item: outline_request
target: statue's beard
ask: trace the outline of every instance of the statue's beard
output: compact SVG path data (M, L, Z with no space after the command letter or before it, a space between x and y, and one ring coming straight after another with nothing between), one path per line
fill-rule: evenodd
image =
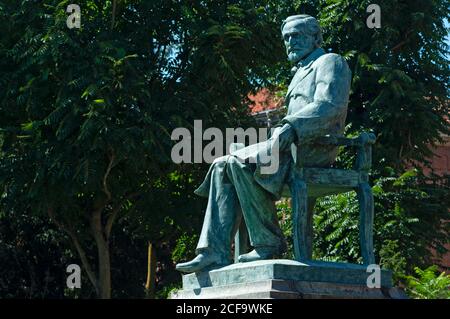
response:
M300 61L304 58L307 57L310 52L308 50L302 49L295 49L297 50L290 51L288 54L288 58L290 62L296 63Z
M297 63L309 56L316 48L313 44L309 47L293 47L289 49L288 50L287 55L288 53L288 60L293 63Z

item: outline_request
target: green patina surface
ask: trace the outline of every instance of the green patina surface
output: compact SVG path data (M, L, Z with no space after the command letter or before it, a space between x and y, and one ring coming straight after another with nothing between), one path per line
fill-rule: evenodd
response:
M367 267L360 265L345 263L320 262L319 261L303 263L290 260L265 260L246 263L241 263L228 266L220 269L189 274L183 276L183 290L190 290L208 287L217 287L245 283L257 282L269 279L282 280L312 282L326 282L340 284L367 286L367 280L371 273L367 271ZM387 270L381 270L381 288L392 288L392 273Z
M226 265L231 262L231 244L239 228L238 237L235 243L238 260L247 262L258 260L258 264L232 265L220 270L185 276L184 283L193 287L195 280L202 285L209 281L225 284L248 280L260 280L276 277L280 279L326 281L342 283L362 283L367 277L364 266L312 264L312 217L315 200L320 196L356 190L360 205L360 235L361 249L364 265L374 264L372 225L373 221L373 198L368 181L368 174L371 164L371 145L375 140L373 134L363 133L358 138L348 139L343 137L351 82L351 72L344 58L338 54L328 53L321 48L322 38L320 27L316 19L305 15L288 17L281 28L289 60L294 63L294 76L289 86L285 101L288 111L269 139L265 142L234 150L231 154L217 159L211 166L204 181L194 193L209 198L202 229L197 248L197 257L190 262L176 265L178 270L189 273L204 270L211 266ZM286 249L286 243L278 223L274 201L287 194L292 197L294 251L296 260L301 263L282 261L260 261L278 256ZM330 165L334 162L339 146L354 147L357 152L356 161L353 170L332 169ZM264 173L262 168L273 165L267 162L267 155L277 162L277 170L271 173ZM255 249L248 254L248 246L242 238L248 238L248 243ZM385 281L388 275L384 271ZM249 163L243 160L254 160Z

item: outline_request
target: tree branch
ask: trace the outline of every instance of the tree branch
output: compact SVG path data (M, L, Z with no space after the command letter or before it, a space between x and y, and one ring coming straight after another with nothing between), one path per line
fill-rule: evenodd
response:
M116 9L117 5L117 0L113 0L112 16L111 23L111 29L113 29L115 24Z
M108 202L112 199L112 195L108 188L107 181L114 164L115 156L113 150L111 149L109 157L109 163L106 171L103 178L103 190L107 197L107 202Z
M413 31L414 30L409 30L406 34L404 40L402 41L398 44L394 46L391 50L391 51L395 52L397 51L408 42L409 38L409 36Z
M77 237L74 231L58 221L55 216L53 209L50 207L47 209L48 215L55 225L67 233L70 237L80 257L82 263L88 275L90 281L94 287L98 295L99 290L98 283L94 273L88 260L86 254Z
M113 224L116 218L122 207L127 201L136 197L140 194L140 192L136 192L125 196L125 197L117 206L113 208L111 215L108 217L107 222L105 228L105 236L107 241L108 241L111 233L112 227Z

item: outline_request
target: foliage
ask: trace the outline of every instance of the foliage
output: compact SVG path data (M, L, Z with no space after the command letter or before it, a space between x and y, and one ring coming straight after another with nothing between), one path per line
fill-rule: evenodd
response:
M76 257L66 248L68 240L64 234L46 220L41 218L24 213L11 215L7 213L0 212L0 258L1 262L0 273L0 298L62 298L65 294L64 290L66 278L65 268L60 265L69 265ZM78 296L75 291L74 297Z
M287 250L284 254L283 258L290 259L294 259L293 239L292 224L292 212L289 201L284 198L276 203L277 213L278 219L280 222L280 226L287 243Z
M447 275L443 272L439 274L437 265L431 266L423 270L417 267L416 266L415 271L419 278L412 276L407 277L408 281L407 292L411 297L418 299L450 299L450 275Z
M399 251L398 240L384 240L383 244L379 252L379 263L381 267L391 270L393 274L393 279L394 283L399 283L404 281L407 266L407 262L401 251Z
M200 237L196 234L190 236L185 233L181 235L178 239L174 248L172 252L172 261L176 263L186 260L189 260L195 257L195 248L199 238Z
M422 267L435 261L435 256L447 252L445 247L450 237L450 230L449 223L442 220L450 220L450 213L440 208L450 204L448 197L448 187L434 186L426 178L417 176L417 172L413 170L407 172L398 178L382 178L376 181L373 187L375 204L374 237L376 260L383 267L393 271L394 282L404 284L406 275L413 273L415 265ZM355 191L341 194L323 197L316 202L314 220L313 258L328 261L349 262L358 263L362 262L359 243L359 207ZM293 258L291 208L286 200L277 203L281 227L288 241L288 248L287 258Z
M179 283L174 283L176 284L171 284L164 287L158 292L156 298L159 299L168 299L171 294L176 292L181 289L181 284Z
M432 262L434 256L430 248L435 249L438 254L446 252L445 244L447 244L450 237L449 223L443 221L450 219L450 213L442 207L449 207L448 186L438 185L433 185L429 179L418 175L416 170L408 171L398 178L392 177L384 177L377 180L372 188L375 202L374 233L375 249L378 261L386 267L390 267L395 273L395 279L400 280L405 273L411 273L414 265L421 267ZM353 192L325 197L317 202L314 220L316 229L315 250L316 255L326 259L354 262L360 262L358 227L359 214L356 194Z
M40 2L23 0L18 2L2 2L0 6L0 113L0 130L3 141L0 161L1 205L5 211L16 214L24 209L32 216L48 217L69 236L97 295L107 299L111 294L111 248L115 248L114 229L118 219L130 215L128 229L145 232L138 235L154 242L171 241L183 225L194 228L201 212L193 201L192 187L204 173L205 166L175 166L170 157L172 142L170 132L177 127L191 128L194 119L202 119L204 127L213 126L221 128L249 125L247 93L257 88L256 82L267 72L266 66L276 63L281 47L277 28L264 13L264 1L186 2L160 1L82 1L82 29L68 29L66 25L68 1L49 0ZM175 225L181 218L187 221ZM189 188L176 186L190 184Z
M404 164L416 162L425 163L431 154L429 146L441 140L440 133L449 134L449 128L445 118L449 112L448 98L450 69L447 58L448 46L445 39L448 33L443 21L450 16L450 4L448 0L421 1L383 0L376 2L381 7L382 28L370 30L365 25L368 14L363 14L371 1L345 1L323 0L320 4L319 16L326 35L326 45L347 57L353 72L353 80L348 119L356 131L362 127L374 129L379 137L374 152L376 167L388 165L401 171Z

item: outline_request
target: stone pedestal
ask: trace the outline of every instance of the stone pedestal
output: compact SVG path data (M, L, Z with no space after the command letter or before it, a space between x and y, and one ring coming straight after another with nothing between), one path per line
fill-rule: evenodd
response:
M171 295L171 299L230 299L261 299L265 298L282 299L335 298L370 299L399 299L407 297L399 290L392 287L391 271L381 270L381 288L368 288L367 281L370 274L365 266L352 264L319 262L302 263L290 260L266 260L247 263L238 263L219 269L183 275L183 289Z

